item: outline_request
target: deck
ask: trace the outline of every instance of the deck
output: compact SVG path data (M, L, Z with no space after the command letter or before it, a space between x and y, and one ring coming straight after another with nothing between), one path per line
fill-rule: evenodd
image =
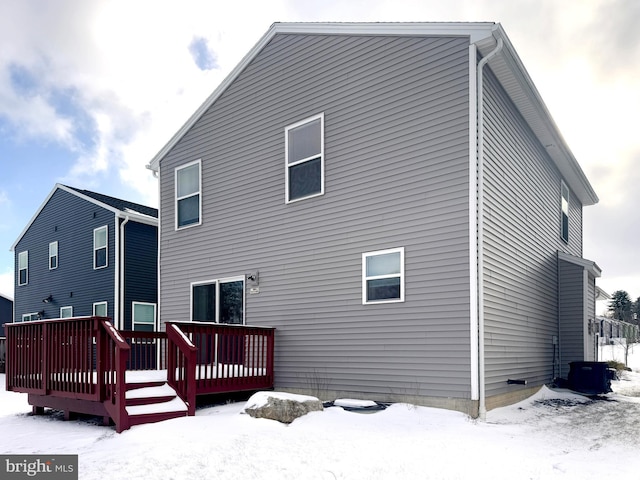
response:
M64 411L67 419L73 412L102 416L105 423L113 422L118 433L138 424L195 414L196 395L272 389L274 379L274 344L275 332L274 328L191 322L167 322L165 332L117 331L106 317L83 317L79 318L37 321L6 325L6 390L26 393L35 413L41 413L46 406Z

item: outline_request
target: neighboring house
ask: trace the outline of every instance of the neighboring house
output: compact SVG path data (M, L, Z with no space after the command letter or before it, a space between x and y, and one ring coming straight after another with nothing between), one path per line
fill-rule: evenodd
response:
M618 344L623 345L640 342L640 329L638 325L611 318L603 317L597 317L597 321L599 322L599 331L600 345L613 345Z
M0 337L6 337L6 333L4 328L4 324L13 322L13 300L10 298L0 293Z
M276 23L150 163L160 181L160 322L194 320L276 326L275 388L317 394L326 399L344 396L448 407L483 416L487 409L519 400L558 375L567 376L570 361L595 359L595 279L601 272L595 263L582 259L582 208L599 200L558 130L501 25L492 23L372 23L316 24Z
M5 373L6 349L6 342L5 340L6 334L4 326L7 323L12 323L13 319L13 300L10 298L0 293L0 373Z
M57 184L34 215L11 248L15 253L15 322L44 319L98 315L111 317L118 328L126 330L156 330L157 280L157 210L152 208L97 193Z

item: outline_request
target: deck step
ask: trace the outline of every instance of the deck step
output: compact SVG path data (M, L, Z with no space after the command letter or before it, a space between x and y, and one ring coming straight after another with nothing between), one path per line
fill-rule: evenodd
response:
M137 406L168 402L177 397L175 390L165 383L164 384L128 389L125 394L126 402L126 406Z
M129 416L129 421L130 425L137 425L150 423L154 423L174 418L185 417L188 415L188 409L186 404L180 399L176 397L170 400L161 402L127 406L126 410Z

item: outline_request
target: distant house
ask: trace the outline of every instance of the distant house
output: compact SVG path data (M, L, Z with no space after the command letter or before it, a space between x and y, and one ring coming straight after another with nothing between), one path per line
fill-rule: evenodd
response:
M0 373L4 373L5 369L6 353L6 344L5 340L6 334L4 326L7 323L13 323L13 300L10 298L0 293Z
M10 298L0 293L0 337L7 337L4 329L4 324L13 322L13 300Z
M15 253L15 322L57 318L98 315L112 317L118 328L125 330L156 330L157 284L157 210L152 208L89 191L57 184L34 215L11 248Z
M440 406L482 415L488 409L519 400L556 376L566 376L571 361L595 359L595 278L601 274L597 264L582 258L583 208L599 200L556 126L502 26L492 23L276 23L149 164L160 176L160 323L189 320L276 326L275 388L330 397L348 396Z

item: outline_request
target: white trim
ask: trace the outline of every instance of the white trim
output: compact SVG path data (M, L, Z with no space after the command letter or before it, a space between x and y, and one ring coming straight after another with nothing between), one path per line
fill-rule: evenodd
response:
M96 307L100 305L104 305L105 307L105 315L103 316L107 317L108 315L108 302L106 301L103 301L99 302L94 302L92 306L92 316L97 316L96 311Z
M189 296L190 300L189 307L189 321L193 321L193 290L194 286L208 285L215 284L216 299L215 312L215 321L217 324L220 317L219 312L220 288L220 283L228 283L242 281L243 289L242 302L243 300L242 325L246 325L246 279L244 275L240 276L226 277L202 281L191 282Z
M477 200L478 190L478 166L477 151L478 147L477 124L477 83L476 79L477 57L477 51L476 46L472 44L469 48L469 180L469 244L470 294L470 372L471 400L475 401L479 400L479 384L478 329L479 325L478 310L478 206Z
M324 195L325 183L324 133L324 111L313 116L285 127L284 131L285 137L285 203L287 204L319 196ZM289 131L296 128L320 119L320 152L310 157L301 159L290 164L288 159L289 151ZM315 193L294 199L289 199L289 168L302 164L318 158L319 155L321 166L320 191Z
M188 163L175 167L174 172L174 228L176 231L198 226L202 224L202 163L201 159L199 159ZM178 172L197 164L198 166L198 192L189 194L179 198L178 195ZM178 220L178 201L189 198L197 194L199 198L198 211L198 222L193 223L179 227Z
M404 247L399 247L395 248L362 253L362 305L372 305L404 302L405 296L405 254ZM383 279L386 278L400 278L400 297L396 299L374 300L369 301L367 298L367 280L378 279ZM400 272L396 274L388 274L368 277L366 273L366 262L367 258L382 255L389 254L392 253L400 253Z
M60 307L59 316L59 318L69 318L73 317L73 306L62 306L64 307ZM63 310L70 310L70 315L68 316L64 316L63 314Z
M135 332L135 306L138 305L153 306L153 314L154 318L153 323L153 332L159 331L158 330L157 304L149 302L141 302L133 301L131 305L131 330ZM144 324L142 321L138 323Z
M108 247L108 225L104 225L93 230L93 269L96 270L107 268L109 264L108 259L109 250ZM106 229L105 238L105 246L103 247L96 248L96 231ZM106 250L105 259L105 265L101 266L96 266L96 251L103 248L107 249ZM117 222L117 216L116 219Z
M49 243L49 249L48 266L49 270L54 270L58 268L59 262L59 243L58 241L54 241ZM54 256L56 260L56 264L54 268L51 265L51 259L54 258ZM52 245L55 245L55 255L51 255L51 249Z
M24 251L18 253L18 261L17 282L18 286L23 286L28 284L29 282L29 257L28 250L24 250ZM26 270L26 275L25 282L21 284L20 277L20 271L22 270L20 267L20 256L24 254L26 254L26 268L23 270Z
M563 180L561 180L560 189L560 237L563 242L567 244L569 243L570 233L570 229L569 225L570 219L570 204L571 192L569 188ZM567 194L566 203L567 207L566 211L567 223L567 234L565 239L564 235L564 218L565 214L564 207L564 195L565 189Z

